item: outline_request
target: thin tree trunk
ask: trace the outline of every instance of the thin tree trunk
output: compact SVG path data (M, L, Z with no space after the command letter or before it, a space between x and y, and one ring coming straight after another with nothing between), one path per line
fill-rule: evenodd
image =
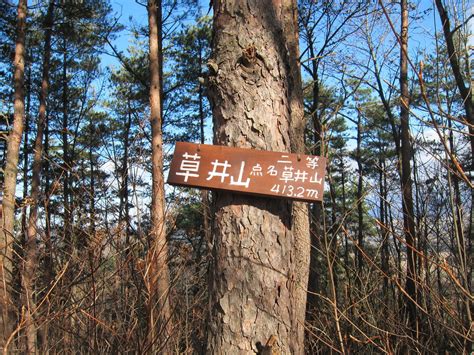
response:
M44 134L44 158L45 156L44 167L45 182L44 193L45 199L44 203L45 213L45 233L44 237L45 249L45 260L46 280L45 284L49 285L54 279L53 251L53 249L51 238L51 211L49 207L49 203L51 196L52 191L51 190L50 172L49 151L49 126L48 119L46 119L46 122Z
M13 330L14 321L15 307L12 303L11 283L12 279L12 254L14 238L15 196L19 156L19 152L23 130L23 124L25 109L24 88L25 48L27 6L27 0L19 0L18 6L17 27L17 33L14 62L14 117L13 126L9 134L4 180L2 227L0 234L1 238L0 243L0 279L0 305L1 309L0 314L0 327L1 331L0 338L0 349L4 348L7 340Z
M70 168L68 133L69 120L68 107L68 89L67 66L67 45L66 38L63 38L63 51L62 86L63 86L62 90L62 134L63 156L63 164L62 168L63 178L63 205L64 231L63 233L66 245L68 245L69 251L71 253L74 246L73 234L70 229L71 224L70 203L69 174L71 166Z
M90 143L89 148L89 163L90 175L89 192L90 200L89 209L90 231L89 238L95 239L96 227L96 221L95 190L95 177L94 164L93 147L93 143ZM90 124L91 129L95 129L93 127L92 118Z
M340 222L342 226L342 230L344 234L344 267L346 276L346 280L347 284L344 285L346 294L346 304L352 304L352 286L353 286L351 274L352 270L350 266L349 257L350 252L348 230L346 220L346 218L342 218L344 219ZM341 216L345 217L347 212L346 199L347 199L346 192L346 171L344 161L344 157L340 156L339 169L341 173L341 191L342 207ZM352 324L348 323L345 328L345 335L348 339L350 334L352 334L353 328ZM354 316L354 307L350 307L348 313L351 320Z
M216 196L213 260L210 295L210 317L207 350L211 354L244 353L270 351L298 354L304 353L300 324L304 316L304 308L297 304L300 300L299 283L303 282L308 261L295 254L306 242L304 253L308 255L309 241L304 237L304 218L308 218L304 208L283 200L260 198L219 191ZM209 95L213 111L216 144L280 151L301 150L302 106L301 86L296 75L298 64L296 29L296 1L275 2L267 0L249 3L228 1L214 1L214 27L213 58L210 62ZM292 212L298 209L298 216L292 219Z
M452 236L453 235L452 242L453 250L457 250L457 257L459 264L459 268L461 275L462 284L466 289L470 289L469 267L468 260L468 246L466 243L465 232L463 228L463 221L462 202L458 176L452 173L455 169L453 164L448 161L447 164L453 166L448 172L448 178L450 201L454 224ZM466 330L470 328L472 323L472 312L471 307L472 301L468 296L463 299L465 308L463 312ZM451 153L455 153L454 140L452 126L452 121L450 117L448 117L449 139L449 145ZM466 353L471 351L474 343L466 338Z
M322 249L323 227L322 229L323 217L323 212L322 203L316 202L312 205L311 212L310 245L310 261L308 283L308 292L306 310L306 321L312 323L316 315L318 307L318 301L317 294L322 288L320 284L321 263L318 259L318 254ZM314 130L313 140L314 148L311 153L318 156L324 154L323 145L323 134L321 118L318 111L319 101L319 82L317 61L313 59L312 64L313 83L312 84L312 94L311 119ZM308 44L311 58L315 58L314 45L311 36Z
M37 259L36 243L38 226L37 225L41 175L43 144L43 133L46 122L47 99L49 84L49 77L51 46L51 37L53 20L54 0L50 0L44 25L45 33L43 56L42 80L39 101L39 111L37 125L37 133L34 146L34 155L30 196L31 201L26 242L25 245L25 260L24 273L22 278L26 299L25 309L27 344L27 353L37 353L36 328L33 314L35 307L35 292L34 288Z
M469 135L472 159L474 159L474 106L472 92L470 85L466 85L464 81L459 59L459 53L456 49L453 37L453 33L451 30L450 21L448 13L443 5L442 0L435 0L436 6L442 23L444 35L446 41L446 45L451 68L455 79L456 84L461 95L466 115L466 122L468 126ZM471 159L471 164L474 164Z
M162 72L161 61L161 39L161 0L148 0L149 42L150 98L152 138L152 190L151 223L149 250L147 256L147 267L146 282L149 294L148 305L148 337L149 345L156 351L161 348L161 353L168 353L172 350L168 347L171 326L170 319L171 315L169 301L169 291L170 283L168 265L168 248L165 224L165 210L163 166L162 110L161 81Z
M26 100L25 123L24 130L23 153L23 197L24 205L22 209L21 231L21 235L24 236L26 235L27 225L27 212L28 182L28 168L29 146L30 109L31 105L31 66L29 65L27 69L26 90Z
M436 0L435 2L442 24L450 64L455 80L458 89L461 96L465 112L465 119L468 129L471 152L470 170L473 171L474 167L474 106L471 83L468 77L468 82L466 86L459 59L460 55L456 49L448 13L443 5L442 0ZM462 278L464 286L470 291L472 287L472 276L471 272L474 258L472 251L472 245L474 241L474 189L471 189L471 199L470 216L467 233L468 243L465 242L463 230L456 232L460 239L458 242L461 263L465 263L462 272ZM465 305L466 329L472 329L473 320L472 315L473 308L472 305L472 299L466 296ZM466 352L472 352L474 349L474 341L466 341ZM454 177L455 189L458 178ZM460 219L459 213L454 217ZM462 256L464 252L468 257ZM458 223L458 227L463 228ZM471 267L466 266L471 264Z
M68 66L68 55L67 32L64 32L62 42L63 59L61 76L62 94L61 100L62 116L61 139L62 137L62 159L61 170L63 186L63 211L62 216L63 224L62 237L64 245L64 253L70 260L74 260L73 255L75 254L76 238L71 221L70 188L70 172L71 166L70 161L69 136L69 110L68 99L69 95ZM66 302L69 297L77 291L74 286L65 292L61 292L61 298ZM66 348L72 347L73 339L71 332L66 332L64 340ZM65 329L72 329L74 325L75 319L71 317L63 319ZM66 284L71 281L72 276L70 270L61 281L65 290Z
M400 100L401 146L401 180L404 226L406 243L407 263L407 271L405 289L407 296L405 299L406 309L409 323L412 333L418 336L418 325L417 307L416 302L418 301L417 292L417 284L418 280L416 266L416 240L413 199L412 187L411 168L410 163L411 159L412 147L410 139L409 114L409 109L410 101L408 83L408 4L407 0L401 0L400 64L400 89L401 93Z
M212 236L210 223L211 219L209 201L209 192L203 189L201 192L201 198L203 218L203 233L207 249L206 252L209 256L211 250L212 240L211 241ZM200 83L199 85L199 107L200 129L200 140L201 144L205 144L205 134L204 130L205 126L204 100L204 89ZM199 62L200 66L203 66L202 60L201 51L199 51Z
M127 119L125 127L124 136L124 151L122 159L120 172L121 180L121 184L119 194L120 199L119 208L119 216L118 220L121 225L124 224L126 233L127 245L128 246L129 217L128 210L128 200L129 196L128 187L129 180L128 163L129 152L130 138L130 132L132 120L132 116L130 104L128 100L128 108Z
M49 207L49 202L51 195L50 170L49 155L49 127L48 118L46 118L46 123L44 133L44 151L43 156L45 157L43 162L44 166L45 185L44 186L44 204L45 222L44 239L43 239L45 248L44 255L44 273L45 277L44 284L47 287L46 290L50 291L55 276L53 258L53 249L51 237L51 211ZM50 328L48 323L41 328L41 345L40 353L47 354L49 350L49 336ZM48 309L47 315L49 315L50 306L50 302L48 298L47 305L44 306Z
M98 337L98 324L95 320L97 318L97 304L96 263L96 258L100 261L100 246L96 242L96 221L95 190L95 178L93 148L93 138L91 138L91 142L89 144L89 161L90 177L89 192L88 192L90 200L89 207L89 221L90 225L89 228L88 241L83 243L88 244L88 254L90 270L90 275L91 279L90 284L91 294L89 303L92 307L92 314L95 319L90 321L89 333L90 347L94 353L99 353L98 346L99 346ZM89 122L91 131L94 132L94 125L93 127L92 117ZM98 250L95 249L96 246L99 246Z
M359 276L357 279L360 281L359 286L363 285L362 284L363 270L363 252L364 242L363 237L364 233L363 228L364 228L363 223L363 172L361 151L362 139L362 114L358 108L357 119L357 131L356 154L356 158L358 173L357 196L357 210L358 218L357 241L358 246L357 251L357 268Z
M27 230L27 221L28 205L32 205L28 195L28 172L29 143L30 119L31 97L31 65L28 65L26 72L26 80L25 84L26 96L26 104L24 130L23 153L23 195L21 217L21 231L19 234L17 243L15 243L15 248L13 258L13 263L20 266L18 269L16 280L12 280L14 287L20 290L24 281L25 274L24 265L24 261L27 256L27 245L28 241ZM28 331L29 315L27 311L24 318L26 325L25 334L26 336L25 351L28 351ZM28 293L22 293L20 303L27 308L28 300ZM29 54L26 54L28 59Z
M286 35L287 44L290 60L289 72L287 74L287 79L290 84L289 90L290 128L290 148L292 153L305 153L305 138L304 134L306 126L306 120L304 112L300 58L299 43L298 10L297 1L293 0L283 1L283 11L288 11L283 17L283 31ZM292 215L293 219L291 229L294 240L295 270L295 278L296 288L294 291L293 298L296 305L294 324L296 335L296 341L295 352L304 351L305 326L307 299L307 287L309 280L309 271L311 247L311 241L308 204L300 202L293 202L292 207ZM319 201L317 204L322 205Z
M386 190L386 186L384 184L385 179L384 176L386 174L385 167L385 162L383 158L379 158L379 164L380 168L379 173L379 198L380 220L381 224L380 224L382 240L381 257L381 269L384 274L384 281L383 292L384 296L385 304L389 304L388 292L390 272L389 271L389 229L388 222L386 218L386 211L385 207L387 198Z

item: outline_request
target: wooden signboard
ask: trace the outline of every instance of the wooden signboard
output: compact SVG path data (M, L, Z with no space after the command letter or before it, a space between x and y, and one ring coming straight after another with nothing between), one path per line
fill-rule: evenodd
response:
M174 185L213 189L227 190L259 195L281 197L310 202L322 200L323 196L326 159L322 157L246 149L222 146L177 142L168 177L168 183Z

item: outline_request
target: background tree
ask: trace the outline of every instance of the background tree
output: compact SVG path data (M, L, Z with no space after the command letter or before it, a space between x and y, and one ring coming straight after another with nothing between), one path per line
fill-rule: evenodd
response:
M32 183L30 196L32 204L31 203L28 225L27 236L25 244L25 265L22 280L25 292L25 296L26 300L25 305L26 313L25 318L26 322L27 348L27 353L35 353L39 350L37 348L36 329L33 315L35 308L36 294L34 287L35 272L37 260L36 237L38 226L37 222L38 218L39 192L40 187L43 144L43 133L46 122L47 99L49 84L49 76L51 52L51 41L54 19L54 1L50 0L46 16L44 22L44 44L42 70L42 79L39 103L39 110L37 124L37 132L34 147L34 155Z
M2 334L0 347L5 349L9 337L14 328L15 314L14 307L12 301L12 270L13 244L15 240L14 228L15 208L15 195L16 187L20 145L23 132L23 123L25 112L25 94L24 89L25 57L25 47L27 4L26 0L20 0L18 3L15 52L14 61L14 106L13 125L8 137L8 142L5 168L4 173L4 182L2 216L2 225L1 238L2 250L0 256L0 265L2 269L2 287L1 314Z
M171 320L170 316L169 295L168 245L166 240L165 217L165 198L163 168L162 106L162 77L163 69L161 48L162 44L161 27L162 20L161 15L161 1L150 0L147 8L150 33L149 34L149 43L150 93L150 112L152 155L152 192L151 215L151 226L149 246L146 263L145 283L149 294L148 306L149 318L148 341L152 349L161 349L164 353L168 353L166 343L170 333Z

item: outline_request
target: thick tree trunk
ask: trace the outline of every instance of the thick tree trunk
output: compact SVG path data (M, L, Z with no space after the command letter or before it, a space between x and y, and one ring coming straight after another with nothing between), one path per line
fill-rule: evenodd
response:
M408 319L411 330L418 335L417 308L416 302L418 301L417 283L418 281L417 273L417 255L415 251L416 245L416 238L412 187L411 168L410 161L411 163L412 148L410 135L409 116L409 109L410 101L408 83L408 5L407 0L401 0L400 65L400 88L401 92L400 101L401 147L401 181L403 212L407 259L407 271L405 288L406 294L405 301Z
M28 353L37 353L36 332L36 327L34 323L33 313L35 306L35 296L34 283L37 260L36 242L37 236L37 226L40 185L43 144L43 133L46 120L46 109L49 84L49 76L51 45L51 37L53 20L54 0L50 0L47 14L44 25L45 33L43 56L42 80L40 94L40 102L37 126L37 133L34 148L34 156L32 174L30 202L31 200L30 210L25 248L25 263L22 280L25 294L25 317L26 321L27 349Z
M149 36L149 43L150 99L152 138L152 190L151 223L149 250L147 256L147 272L145 281L149 292L148 307L148 341L154 352L161 348L160 353L169 353L168 339L170 335L170 321L169 288L170 284L167 260L168 256L168 247L166 238L164 186L163 171L163 147L161 106L162 102L161 91L161 76L162 70L160 57L161 45L159 40L161 28L161 0L149 0L148 4Z
M17 27L17 33L14 62L14 118L13 125L8 138L8 144L4 177L3 208L1 237L0 244L0 305L1 309L0 314L0 349L3 349L9 336L13 330L15 307L11 302L12 258L14 235L15 193L16 187L20 145L23 132L23 122L25 109L24 90L25 48L27 6L27 0L19 0L18 6Z
M279 199L260 198L222 192L216 194L214 240L214 264L212 268L210 298L210 320L208 338L208 353L220 354L260 352L272 350L284 353L303 353L303 336L304 302L305 297L298 288L306 284L309 256L308 221L306 206ZM285 152L302 149L302 131L303 123L301 85L298 68L298 43L296 33L296 2L290 0L278 2L266 0L257 2L237 1L214 1L214 29L213 58L210 62L209 95L213 111L216 144Z

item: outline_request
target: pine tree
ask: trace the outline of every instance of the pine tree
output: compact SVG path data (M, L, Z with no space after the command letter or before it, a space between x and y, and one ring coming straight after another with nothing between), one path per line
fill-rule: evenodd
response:
M1 284L1 300L0 321L2 332L0 339L0 348L6 351L7 341L14 329L14 307L12 303L12 269L13 245L15 238L14 224L15 212L15 195L20 145L23 132L23 123L25 112L25 96L24 89L25 57L26 24L27 8L27 0L18 0L17 30L14 63L14 115L13 126L9 134L5 169L4 176L4 183L2 217L2 227L0 243L2 245L0 257L0 265L3 277Z
M163 168L162 103L162 77L163 73L162 52L162 26L162 6L161 1L149 0L147 8L149 25L149 59L150 81L150 116L152 147L152 193L151 216L151 227L149 243L149 249L147 253L147 266L148 270L145 282L148 293L148 339L149 345L154 352L159 349L166 354L170 352L170 345L168 341L171 334L171 315L169 295L170 284L168 262L168 245L166 235L166 227L165 220L166 216Z
M213 280L211 291L211 310L207 352L216 353L262 351L266 348L284 353L303 353L303 347L301 322L304 316L304 310L301 306L302 299L298 297L298 282L305 284L304 277L307 273L309 250L300 250L298 270L291 256L295 251L295 240L308 246L307 229L301 228L304 220L292 220L292 204L285 201L250 197L229 193L216 193ZM227 145L281 151L301 150L303 121L302 93L298 67L298 48L296 18L296 1L285 1L278 5L269 1L256 2L248 6L237 2L213 2L214 15L213 54L209 64L209 96L213 110L215 143ZM308 257L303 263L302 254Z

